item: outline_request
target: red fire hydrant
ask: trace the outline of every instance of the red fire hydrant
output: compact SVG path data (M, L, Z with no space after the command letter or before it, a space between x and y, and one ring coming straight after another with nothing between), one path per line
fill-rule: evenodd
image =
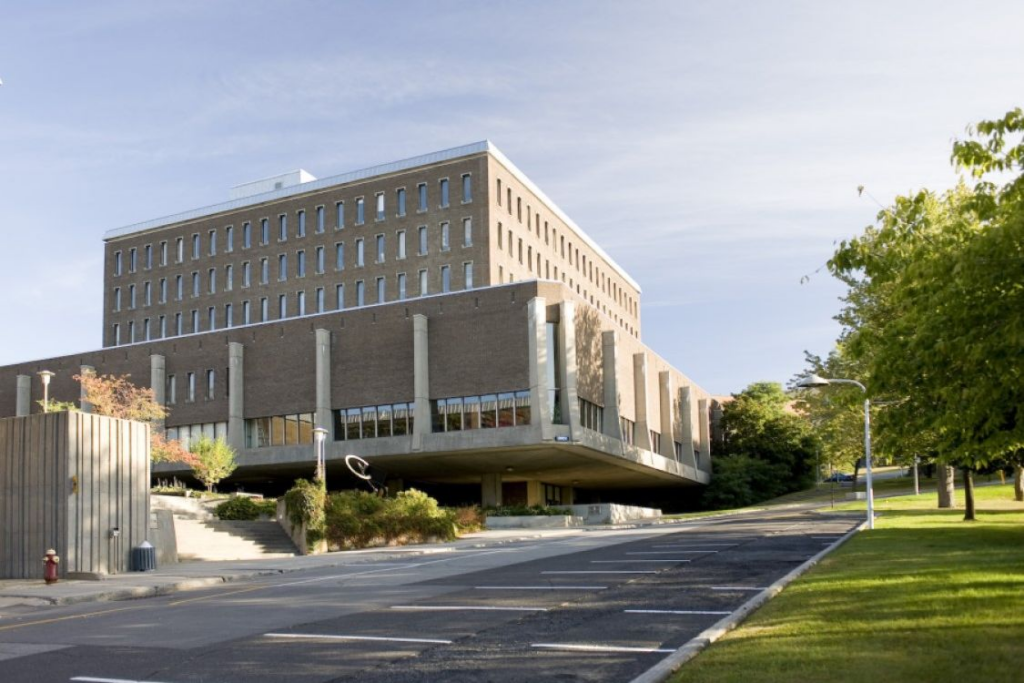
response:
M46 557L42 560L44 564L44 577L46 584L52 584L58 582L58 567L60 559L56 554L56 550L50 549L46 551Z

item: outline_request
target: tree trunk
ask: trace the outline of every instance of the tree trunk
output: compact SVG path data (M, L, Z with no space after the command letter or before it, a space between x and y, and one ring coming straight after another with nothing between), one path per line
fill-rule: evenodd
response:
M962 468L964 483L965 511L964 521L975 521L975 506L974 495L973 472L969 467Z
M936 468L938 503L938 508L956 508L954 481L954 469L949 465L938 464Z
M1014 467L1014 499L1019 502L1024 501L1024 465L1016 464Z

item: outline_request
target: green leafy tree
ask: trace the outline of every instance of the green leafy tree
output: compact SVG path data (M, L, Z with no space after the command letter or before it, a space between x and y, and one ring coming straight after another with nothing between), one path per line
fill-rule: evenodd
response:
M191 445L191 451L194 457L194 462L192 466L194 475L207 487L207 491L212 492L214 486L233 472L237 466L233 449L222 439L212 440L204 436Z

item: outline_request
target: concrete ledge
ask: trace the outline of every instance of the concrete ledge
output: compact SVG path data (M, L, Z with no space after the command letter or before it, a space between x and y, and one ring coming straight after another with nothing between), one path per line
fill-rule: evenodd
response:
M791 571L742 605L736 610L696 636L660 662L632 680L628 683L663 683L687 662L697 656L701 651L724 635L738 626L749 616L822 559L866 527L867 523L863 523Z
M485 522L486 528L491 529L532 528L566 528L576 526L581 526L584 522L584 518L567 515L533 515L529 516L487 516Z
M656 520L661 518L663 512L659 509L609 503L570 505L574 515L585 518L586 525L603 524L620 524L626 522L641 520Z

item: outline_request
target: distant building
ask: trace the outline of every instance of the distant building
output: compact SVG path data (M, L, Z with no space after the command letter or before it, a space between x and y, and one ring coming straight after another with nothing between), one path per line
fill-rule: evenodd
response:
M188 442L201 434L224 437L239 453L240 467L231 479L241 484L311 475L313 427L327 427L329 473L346 453L358 454L389 475L393 484L473 485L482 502L566 503L615 496L607 492L708 483L710 463L710 396L641 343L640 286L491 143L482 142L323 179L298 171L234 188L231 201L109 231L105 239L103 349L0 368L0 416L35 412L42 390L34 374L44 369L56 372L49 395L62 401L79 398L74 376L84 365L106 374L131 374L136 383L151 386L171 410L164 426L169 436ZM185 474L162 464L159 475Z

